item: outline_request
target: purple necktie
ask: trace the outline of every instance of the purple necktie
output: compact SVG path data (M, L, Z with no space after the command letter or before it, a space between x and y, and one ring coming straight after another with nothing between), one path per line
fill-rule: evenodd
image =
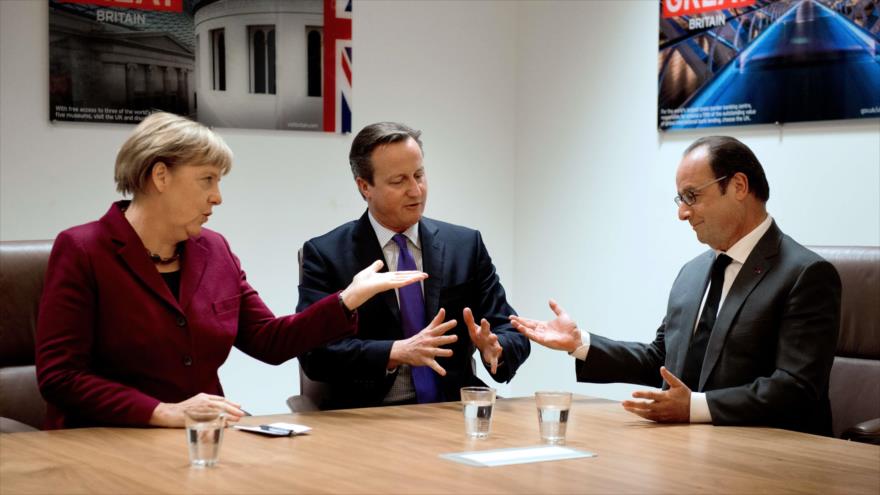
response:
M400 313L404 336L408 338L420 332L426 325L425 311L423 294L419 282L398 288ZM417 402L422 403L440 402L436 373L429 366L412 366L411 371L416 392ZM397 271L418 270L415 261L407 246L407 238L401 234L396 234L393 238L399 249Z

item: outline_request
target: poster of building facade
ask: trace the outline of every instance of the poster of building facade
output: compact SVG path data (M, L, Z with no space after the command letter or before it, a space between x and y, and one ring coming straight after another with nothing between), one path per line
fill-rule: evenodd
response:
M756 124L880 117L880 2L873 0L661 0L658 70L658 126L661 130Z
M244 128L317 131L345 133L351 132L352 82L351 0L49 0L50 72L50 119L54 121L136 123L153 111L162 110L184 115L210 126Z

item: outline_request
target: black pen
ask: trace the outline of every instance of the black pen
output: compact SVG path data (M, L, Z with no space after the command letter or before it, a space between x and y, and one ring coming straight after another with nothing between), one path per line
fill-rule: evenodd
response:
M275 435L284 436L289 436L296 433L292 430L275 427L270 425L259 425L259 428L264 431L268 432Z

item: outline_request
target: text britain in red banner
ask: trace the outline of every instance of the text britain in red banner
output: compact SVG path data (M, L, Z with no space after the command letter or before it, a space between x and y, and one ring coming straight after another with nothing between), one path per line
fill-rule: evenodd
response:
M62 3L71 3L84 4L105 7L112 7L138 9L155 11L178 12L183 12L183 0L58 0Z
M727 9L747 7L755 4L757 0L663 0L662 7L662 18L669 18L718 11Z

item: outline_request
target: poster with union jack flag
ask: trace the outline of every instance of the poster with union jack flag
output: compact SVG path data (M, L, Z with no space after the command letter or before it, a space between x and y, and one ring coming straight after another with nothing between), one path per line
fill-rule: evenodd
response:
M352 0L49 0L50 65L49 70L50 112L51 121L136 124L153 111L170 111L212 126L342 133L351 133L352 91Z
M351 133L352 53L352 0L324 0L324 96L323 129L327 132Z

